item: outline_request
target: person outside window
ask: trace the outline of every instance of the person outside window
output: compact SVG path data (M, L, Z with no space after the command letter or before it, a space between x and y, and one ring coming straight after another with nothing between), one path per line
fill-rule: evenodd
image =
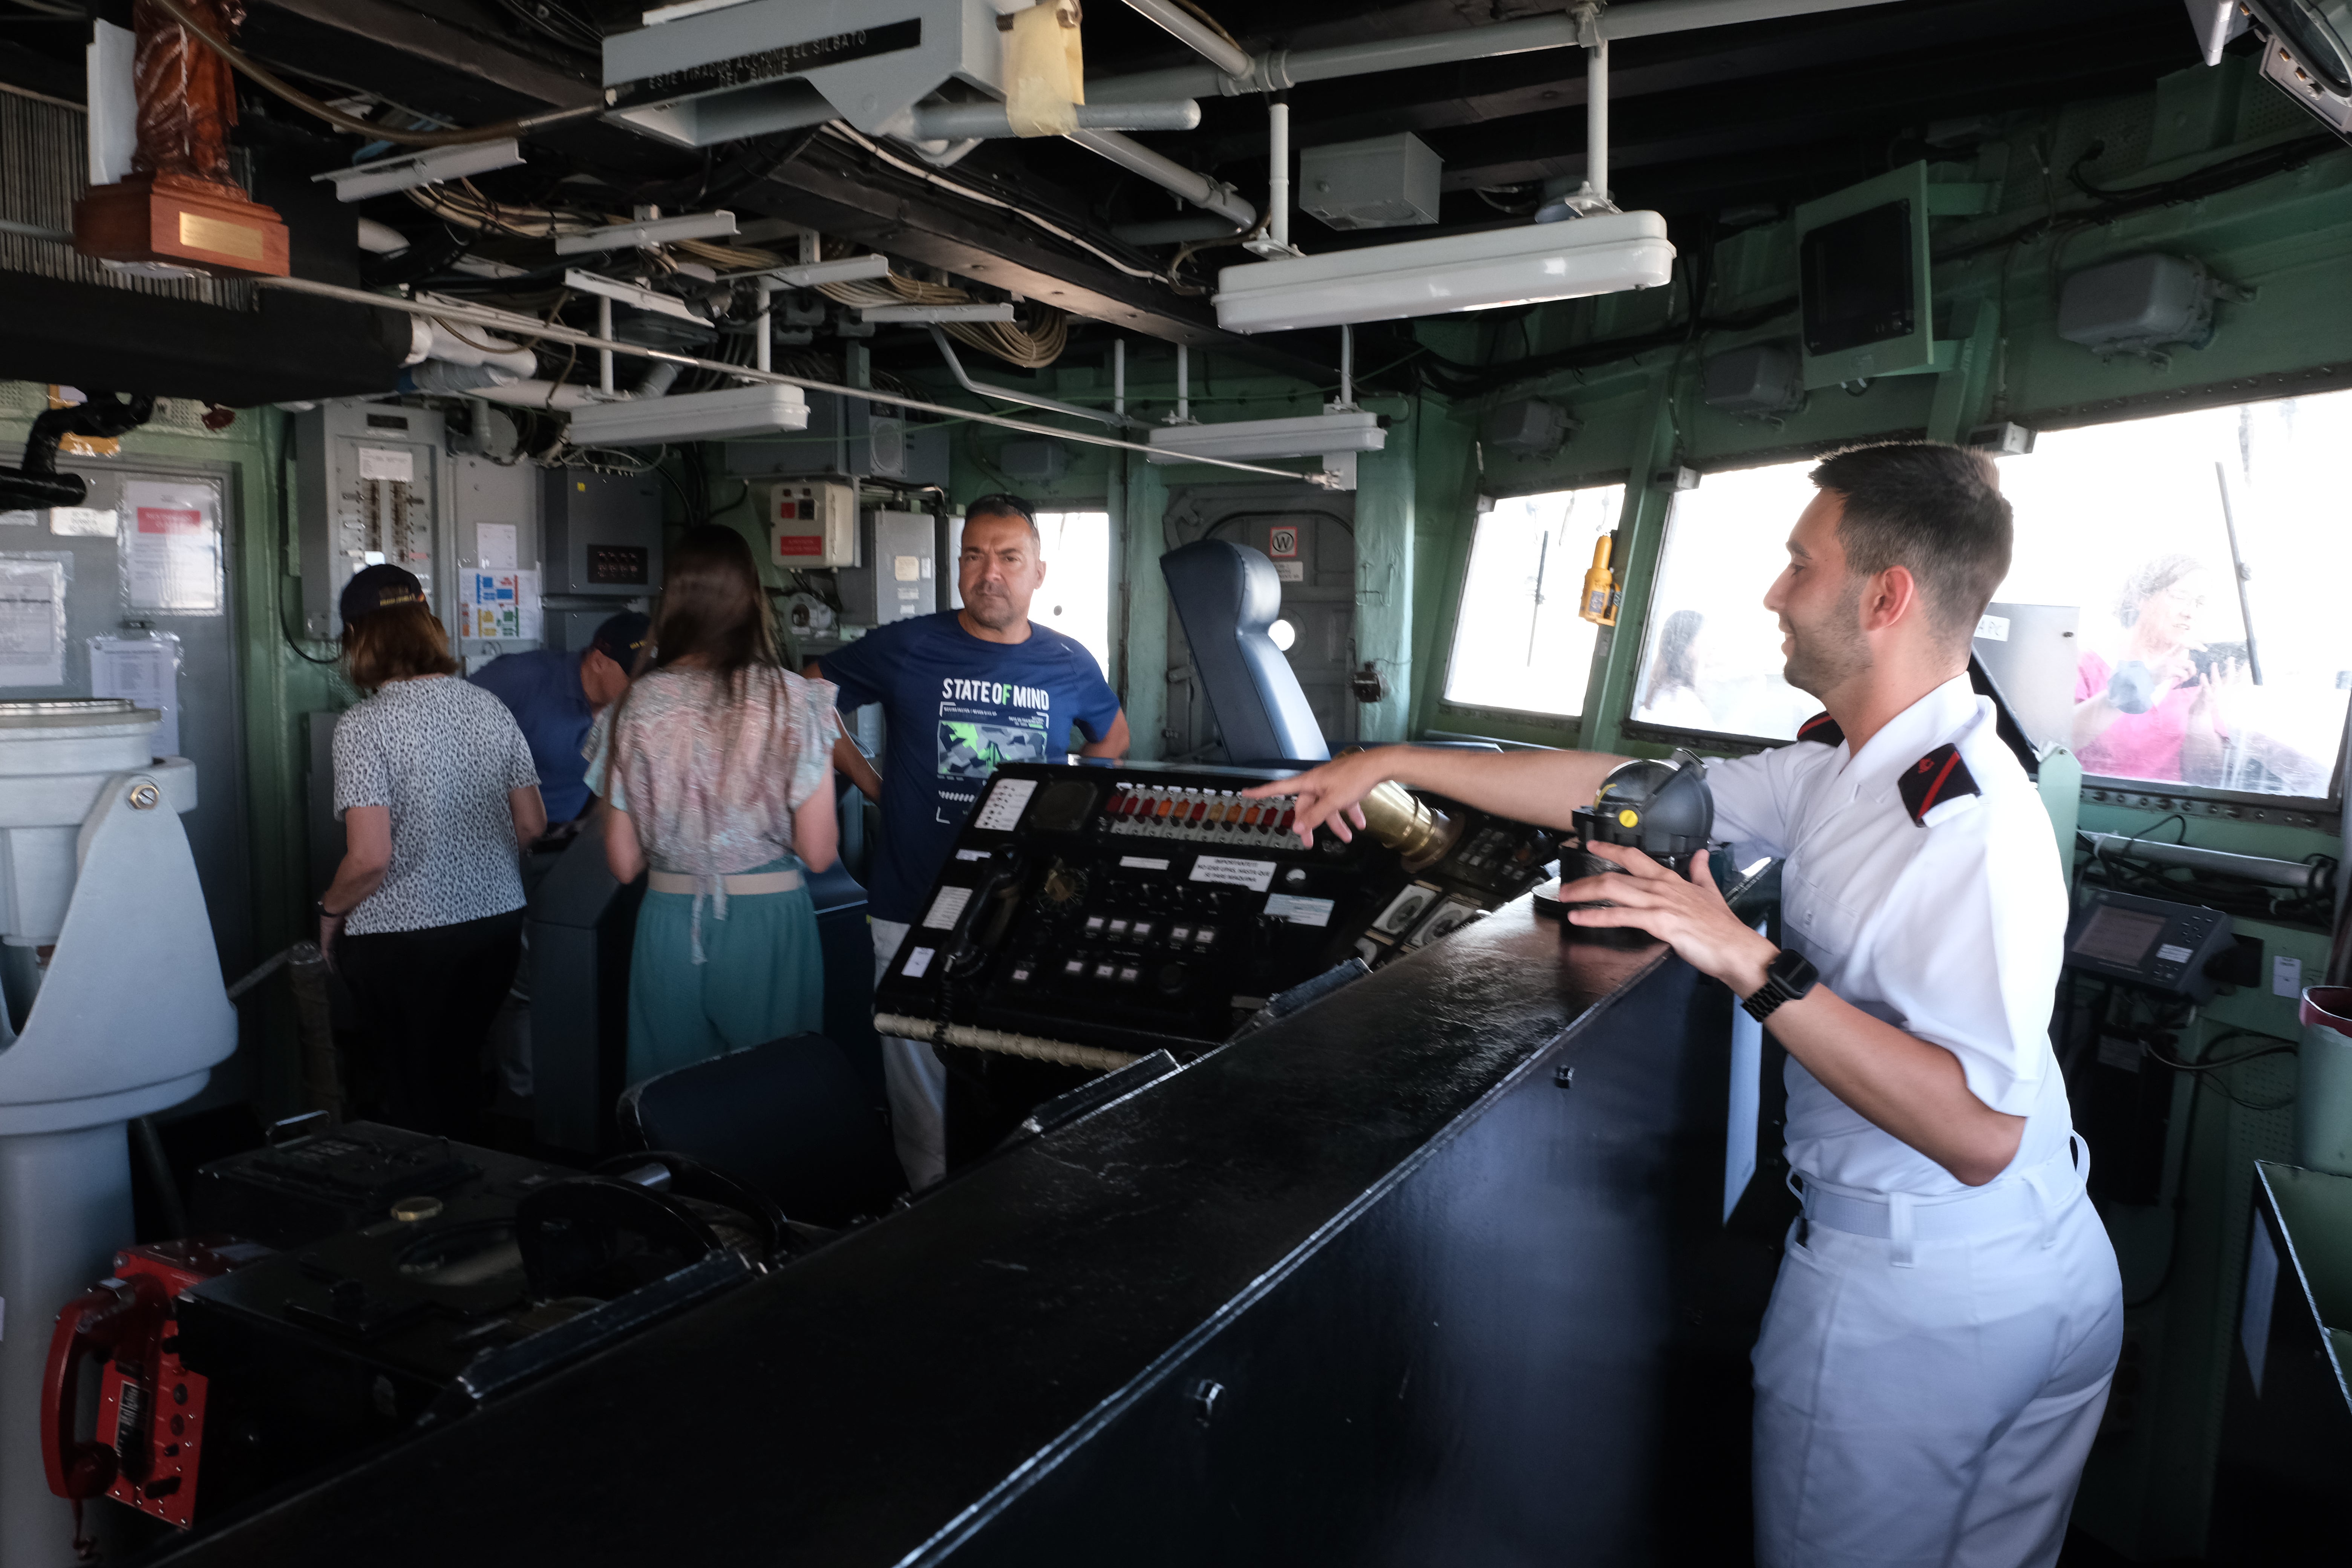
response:
M586 786L604 800L604 845L613 873L625 883L648 875L632 958L625 1077L629 1082L823 1026L823 965L815 915L803 874L831 868L838 847L830 761L835 689L786 671L752 553L740 534L720 525L693 527L668 552L653 630L655 662L595 725Z
M2212 608L2227 604L2228 582L2191 554L2177 553L2152 560L2129 577L2118 596L2116 616L2128 636L2115 663L2089 647L2079 658L2072 740L2078 759L2091 774L2295 795L2325 794L2329 765L2262 726L2246 641L2215 638Z
M1047 573L1033 509L1015 497L992 494L968 507L957 571L963 608L882 626L807 668L838 684L843 711L879 702L888 731L881 776L844 734L836 742L835 763L882 807L881 834L868 892L877 983L919 910L983 783L1000 762L1061 761L1073 723L1087 736L1082 755L1118 759L1129 750L1128 722L1116 694L1082 643L1028 619L1030 605ZM881 1041L896 1148L911 1186L920 1190L946 1173L945 1072L929 1044L885 1037Z
M1721 728L1700 682L1703 651L1704 616L1697 610L1679 609L1667 616L1660 634L1656 675L1653 678L1644 700L1635 716L1638 721L1678 729L1706 731Z
M333 960L357 1003L386 1121L424 1132L478 1142L489 1100L483 1044L518 965L524 899L518 850L543 833L547 819L530 752L511 714L496 697L455 677L459 667L415 575L385 563L362 569L346 586L341 600L344 673L367 697L338 719L332 741L335 815L344 822L348 849L316 910L321 947Z

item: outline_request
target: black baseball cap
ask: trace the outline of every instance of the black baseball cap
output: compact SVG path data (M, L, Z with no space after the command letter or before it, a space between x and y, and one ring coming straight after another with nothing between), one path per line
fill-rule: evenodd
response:
M367 566L352 577L342 591L340 601L340 617L346 626L379 610L402 605L425 603L425 595L419 579L408 571L387 563Z
M634 673L637 658L648 641L651 621L646 614L632 611L617 614L608 618L599 626L592 639L591 647L614 661L625 673Z

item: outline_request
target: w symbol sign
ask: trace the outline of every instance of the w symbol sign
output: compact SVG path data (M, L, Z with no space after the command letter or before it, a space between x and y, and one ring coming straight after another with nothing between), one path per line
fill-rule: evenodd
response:
M1274 558L1297 558L1299 553L1299 531L1295 527L1276 527L1269 530L1267 554Z

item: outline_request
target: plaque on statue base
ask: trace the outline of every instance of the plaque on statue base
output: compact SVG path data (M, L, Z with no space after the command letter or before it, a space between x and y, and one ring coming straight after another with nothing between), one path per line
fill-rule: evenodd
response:
M237 188L183 175L135 174L119 183L90 187L73 210L75 247L83 254L107 261L166 263L226 276L288 276L288 231L273 209L252 200Z

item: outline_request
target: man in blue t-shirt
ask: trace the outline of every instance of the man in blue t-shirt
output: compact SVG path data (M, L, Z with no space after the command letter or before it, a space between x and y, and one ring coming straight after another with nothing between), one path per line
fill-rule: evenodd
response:
M879 702L887 731L880 779L845 735L835 746L835 764L882 805L882 830L867 889L877 980L916 917L985 780L998 763L1060 761L1073 723L1087 736L1084 756L1121 758L1129 745L1128 722L1116 695L1083 644L1028 619L1029 605L1045 574L1041 538L1029 505L1009 495L991 495L968 507L957 571L963 608L883 626L808 668L839 687L842 711ZM945 1072L929 1044L886 1037L882 1043L896 1147L911 1186L919 1191L945 1174Z
M622 612L600 624L588 650L575 653L548 647L501 656L473 674L470 680L499 698L512 712L527 742L539 773L549 822L559 826L579 819L591 801L582 749L595 715L625 691L649 635L649 617L636 612Z

